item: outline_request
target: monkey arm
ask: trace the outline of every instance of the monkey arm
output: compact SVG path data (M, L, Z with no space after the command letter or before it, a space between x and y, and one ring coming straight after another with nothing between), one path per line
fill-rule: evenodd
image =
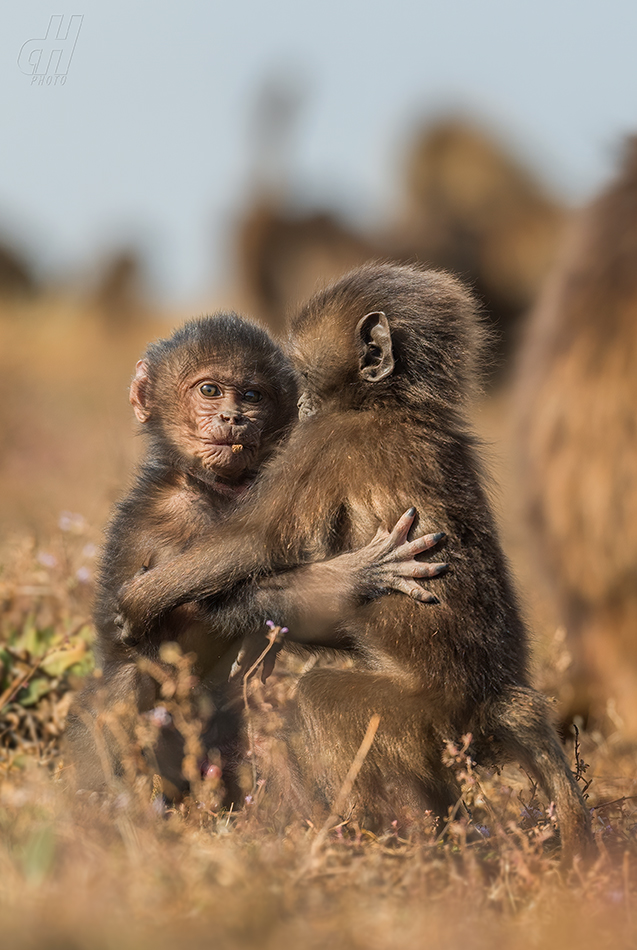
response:
M165 562L160 569L136 576L121 588L119 600L120 611L133 639L146 636L156 621L174 607L190 602L233 595L238 585L299 566L309 560L308 552L312 551L316 559L329 557L337 552L330 543L329 530L322 535L322 518L317 518L319 538L311 526L309 530L307 512L327 508L331 514L347 499L347 492L328 490L321 499L314 488L314 474L325 462L325 441L320 431L313 435L308 446L306 436L307 426L300 424L260 477L249 498L225 521L201 532L183 553Z
M183 555L179 555L155 568L137 575L121 587L119 595L119 613L118 624L123 626L125 638L137 639L146 635L157 621L169 611L186 603L228 595L241 583L265 574L264 559L260 554L257 539L251 539L249 544L243 536L239 538L224 538L222 559L215 563L213 576L210 560L210 551L216 548L216 538L206 539L208 544L199 543Z
M258 584L240 584L236 597L224 598L224 602L210 605L212 626L230 639L244 638L231 677L247 674L266 652L261 675L264 682L273 670L282 638L268 646L269 636L265 632L265 622L284 628L285 640L317 647L343 647L347 640L347 623L363 600L379 596L391 590L403 592L423 603L438 603L437 598L418 584L413 578L434 578L448 569L446 564L423 563L415 560L415 556L432 548L444 537L444 533L430 534L408 542L407 536L417 514L413 507L400 518L390 534L380 528L372 541L362 548L324 561L311 563L259 580ZM256 631L244 635L246 628Z
M445 535L433 534L394 547L405 523L405 536L413 520L408 511L400 520L391 534L379 530L372 542L363 548L325 561L312 563L262 579L253 589L251 599L243 601L242 616L252 624L261 626L257 631L246 635L232 672L233 677L249 673L266 649L269 638L263 627L264 620L283 628L285 640L316 647L344 647L348 641L347 624L364 600L380 596L391 590L403 592L423 603L438 603L438 599L415 581L415 577L434 577L447 570L447 565L418 562L412 557L434 546ZM261 674L264 682L273 670L277 653L283 639L280 635L267 651Z
M289 628L289 639L307 644L314 643L326 645L338 638L338 631L352 610L360 606L361 602L384 594L391 590L402 592L423 603L438 603L438 598L418 584L415 578L434 578L448 569L445 563L422 562L415 560L416 555L431 549L444 537L443 533L429 534L408 542L407 537L417 512L412 507L400 518L391 533L380 529L370 543L362 548L327 560L305 565L261 579L254 595L255 605L270 619Z
M251 584L249 569L242 578L237 562L230 561L214 575L219 585L226 584L222 603L211 600L210 566L206 564L207 589L205 593L211 614L215 615L215 626L220 623L226 628L228 637L241 636L247 627L262 625L265 619L272 619L293 629L290 638L304 643L329 644L338 640L338 631L350 612L364 602L394 589L424 603L437 603L437 598L418 584L415 578L433 578L447 570L447 564L416 561L416 556L431 549L444 537L443 533L429 534L408 542L408 535L417 511L412 507L399 519L391 533L379 529L375 537L365 547L326 560L302 565L270 575L254 572ZM137 577L123 589L121 603L127 636L133 636L140 630L139 621L135 622L135 595L140 594L142 601L148 602L148 585L156 603L169 591L180 571L193 570L191 553ZM242 605L239 613L241 629L234 632L237 602ZM169 607L177 606L173 598ZM192 582L189 574L189 593Z

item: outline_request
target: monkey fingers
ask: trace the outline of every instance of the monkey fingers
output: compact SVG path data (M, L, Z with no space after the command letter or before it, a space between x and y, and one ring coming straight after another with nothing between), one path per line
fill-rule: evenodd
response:
M407 558L426 551L433 547L446 537L444 531L425 535L408 542L408 535L417 514L416 508L412 506L399 519L390 534L380 526L371 544L380 544L378 555L389 555L394 558Z
M414 578L432 578L440 576L449 570L449 563L434 563L411 560L388 565L388 575L385 581L391 589L401 592L422 603L437 604L441 601L436 596L419 585ZM433 534L427 537L435 537ZM398 554L399 549L394 553Z
M395 539L396 543L401 544L405 543L408 538L408 534L413 524L417 514L417 510L415 506L411 506L398 520L391 533L391 537Z
M129 646L134 646L140 641L142 634L140 630L139 634L135 632L131 623L120 611L113 619L113 624L119 631L116 637L119 641Z
M399 549L402 557L412 557L418 554L426 552L435 546L446 537L445 532L438 532L436 533L428 534L402 544Z
M442 575L449 570L449 564L445 562L422 562L413 560L407 561L399 561L394 565L391 566L391 576L396 575L407 578L434 578Z
M379 585L405 593L422 602L438 602L437 598L425 591L416 583L408 579L417 578L431 578L439 576L448 570L449 564L440 562L436 563L415 561L415 556L431 549L445 537L444 531L422 536L411 541L406 540L416 516L416 509L412 507L400 517L390 534L380 528L367 549L373 558L370 568Z
M391 584L392 589L405 594L415 600L423 603L435 605L440 603L439 599L432 593L419 585L416 581L403 577L396 577Z
M260 632L246 635L243 640L239 651L230 672L229 680L251 676L261 663L261 679L264 684L274 670L278 654L284 644L286 628L272 626L268 621L269 633Z
M399 519L390 533L381 526L378 529L372 543L378 541L387 541L396 546L402 545L407 541L409 530L411 529L417 513L417 509L412 505Z

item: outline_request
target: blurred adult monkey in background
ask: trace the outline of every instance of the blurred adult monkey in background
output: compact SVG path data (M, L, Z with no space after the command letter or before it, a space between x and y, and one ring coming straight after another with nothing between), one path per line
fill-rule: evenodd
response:
M572 656L569 683L563 694L565 720L578 716L600 722L611 699L610 715L630 739L637 740L637 137L627 141L619 177L577 219L557 265L531 318L521 355L516 399L521 480L531 533L537 543L538 561L552 585Z
M444 819L460 795L455 775L441 762L446 741L472 733L471 753L479 763L499 765L511 760L522 762L556 804L565 858L586 851L591 841L588 813L548 715L544 699L529 686L527 667L528 642L482 481L481 468L464 415L480 341L475 302L464 286L447 274L391 265L370 265L354 271L311 299L292 325L291 354L302 381L299 422L229 526L215 532L214 547L203 533L183 555L130 581L122 593L121 604L127 636L144 638L163 614L185 602L223 595L247 578L267 573L282 577L313 559L335 556L370 542L379 527L388 529L412 500L418 507L421 527L439 526L447 533L445 556L455 569L436 582L439 602L424 609L408 597L389 596L359 604L326 636L290 624L290 638L337 649L353 657L353 670L314 669L301 678L298 689L298 719L301 727L300 764L306 787L333 803L373 715L380 714L380 725L348 804L357 819L381 828L396 819L408 821L429 807Z
M125 727L123 743L112 729L104 732L101 751L94 724L99 713L122 704L131 715L151 709L160 698L157 681L140 669L140 658L160 659L160 644L171 640L196 657L196 672L216 707L203 738L205 749L221 756L229 798L238 799L236 768L240 759L241 701L227 679L244 635L254 634L263 649L259 631L271 615L278 615L316 640L330 636L330 629L361 603L393 586L423 601L435 599L411 578L436 576L445 566L415 562L414 555L435 546L441 534L406 543L415 512L405 514L389 537L378 536L364 548L323 564L310 564L279 577L248 579L212 612L205 603L183 603L164 615L142 638L123 637L118 621L118 596L121 586L141 572L158 570L205 538L204 560L215 560L215 532L253 493L258 473L297 419L297 383L291 364L263 329L230 313L189 322L167 339L152 344L138 366L129 394L137 418L146 430L149 448L131 492L118 506L108 530L98 580L95 613L101 679L92 681L78 700L70 718L69 735L80 787L101 788L111 770L118 775L133 737ZM154 752L160 771L172 795L186 787L181 768L183 741L175 729L166 727Z

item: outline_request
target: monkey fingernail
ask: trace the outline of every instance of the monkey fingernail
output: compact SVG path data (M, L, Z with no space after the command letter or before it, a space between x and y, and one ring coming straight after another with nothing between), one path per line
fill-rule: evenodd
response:
M420 553L431 548L437 544L442 540L446 538L446 532L438 532L436 533L428 534L416 539L412 542L409 543L414 546L414 551Z
M139 644L141 638L129 632L123 632L121 637L121 641L124 645L129 646L135 646Z
M438 576L446 572L449 568L449 563L437 563L431 565L431 576L433 577Z
M412 506L407 510L406 514L407 516L412 518L415 516L416 512L416 507Z

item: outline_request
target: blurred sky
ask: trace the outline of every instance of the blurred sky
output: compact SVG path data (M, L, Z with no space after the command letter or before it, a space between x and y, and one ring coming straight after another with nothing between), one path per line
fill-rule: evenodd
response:
M387 213L396 194L404 145L415 120L452 106L485 121L569 200L582 201L611 174L621 135L637 128L637 4L624 0L434 0L322 0L307 4L299 0L165 3L161 0L49 3L42 0L5 0L0 11L0 231L34 253L45 273L82 271L100 252L128 239L148 252L159 293L169 301L200 301L224 286L230 261L228 226L246 199L254 162L254 105L260 84L278 71L298 75L306 94L290 159L295 185L309 203L323 201L341 204L353 220L375 223ZM65 84L40 86L19 68L18 57L25 41L45 35L51 14L85 15Z

